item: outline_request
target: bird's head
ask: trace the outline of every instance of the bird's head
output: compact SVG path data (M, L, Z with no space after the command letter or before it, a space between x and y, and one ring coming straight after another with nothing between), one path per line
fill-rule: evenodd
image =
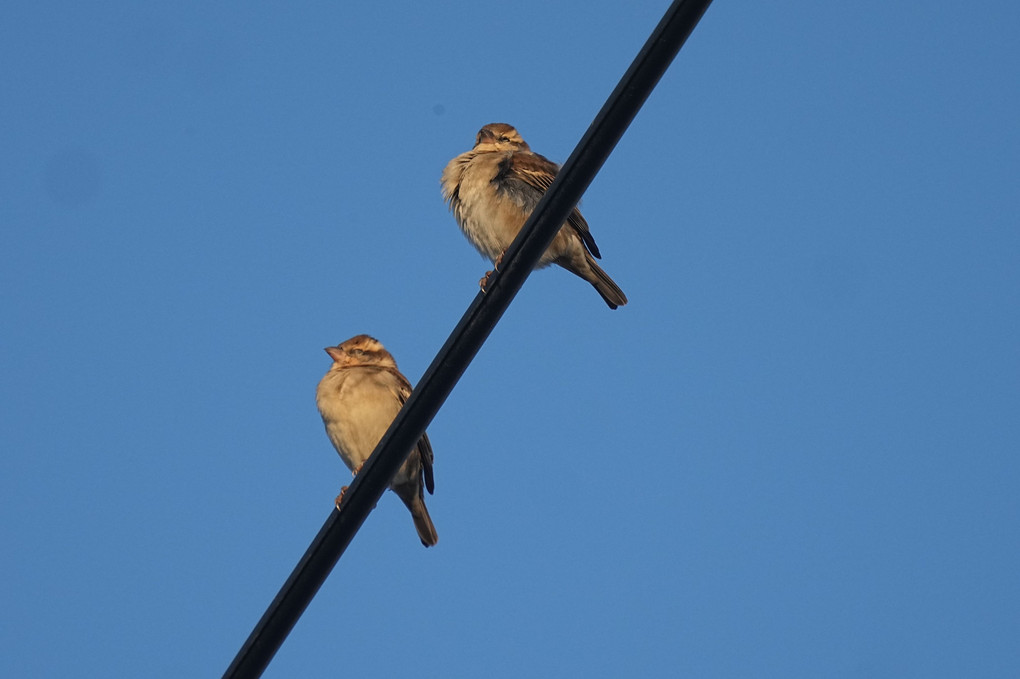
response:
M529 147L514 127L504 123L492 123L484 126L477 134L474 149L480 151L496 151L500 152L513 151L530 151Z
M385 367L396 368L396 363L392 356L379 341L367 335L358 335L336 346L324 348L334 362L334 367L345 367L371 365Z

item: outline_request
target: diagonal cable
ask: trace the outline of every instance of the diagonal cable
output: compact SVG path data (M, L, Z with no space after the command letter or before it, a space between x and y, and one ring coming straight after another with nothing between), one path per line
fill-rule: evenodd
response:
M494 327L639 110L709 6L711 0L675 0L665 14L564 165L551 186L505 254L499 271L490 278L486 292L478 294L345 494L341 511L333 511L226 671L223 679L244 679L260 677L357 532Z

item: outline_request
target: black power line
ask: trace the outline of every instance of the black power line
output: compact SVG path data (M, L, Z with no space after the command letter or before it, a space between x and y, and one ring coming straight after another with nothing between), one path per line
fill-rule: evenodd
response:
M345 494L342 511L333 511L224 674L224 679L259 678L415 445L534 267L708 7L712 0L675 0L621 80L502 259L499 271L489 279L486 292L478 294Z

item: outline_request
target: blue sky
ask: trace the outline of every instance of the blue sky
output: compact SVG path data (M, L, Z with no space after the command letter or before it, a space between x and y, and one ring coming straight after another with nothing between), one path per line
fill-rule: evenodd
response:
M429 429L436 454L436 494L427 499L441 542L425 551L397 497L386 494L264 676L494 677L549 676L1015 677L1020 670L1020 190L1020 57L1016 3L845 3L714 3L582 201L607 269L632 301L613 313L587 284L559 269L534 274ZM0 675L37 677L219 676L325 520L348 473L325 437L313 393L330 362L322 348L363 332L380 338L415 382L470 303L486 265L462 236L439 196L439 172L490 121L513 123L537 152L564 161L666 8L668 3L218 3L9 3L0 13L0 342L2 605Z

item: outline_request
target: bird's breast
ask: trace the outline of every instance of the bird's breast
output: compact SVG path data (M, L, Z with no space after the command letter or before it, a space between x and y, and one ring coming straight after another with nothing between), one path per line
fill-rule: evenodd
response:
M317 404L329 438L347 466L352 469L357 469L367 460L399 410L400 405L382 376L356 370L345 370L337 372L335 379L323 379L317 392Z
M505 251L522 227L528 216L521 208L498 191L495 182L503 154L490 153L486 154L463 154L449 163L443 174L443 189L457 222L471 243L485 256L494 261Z

